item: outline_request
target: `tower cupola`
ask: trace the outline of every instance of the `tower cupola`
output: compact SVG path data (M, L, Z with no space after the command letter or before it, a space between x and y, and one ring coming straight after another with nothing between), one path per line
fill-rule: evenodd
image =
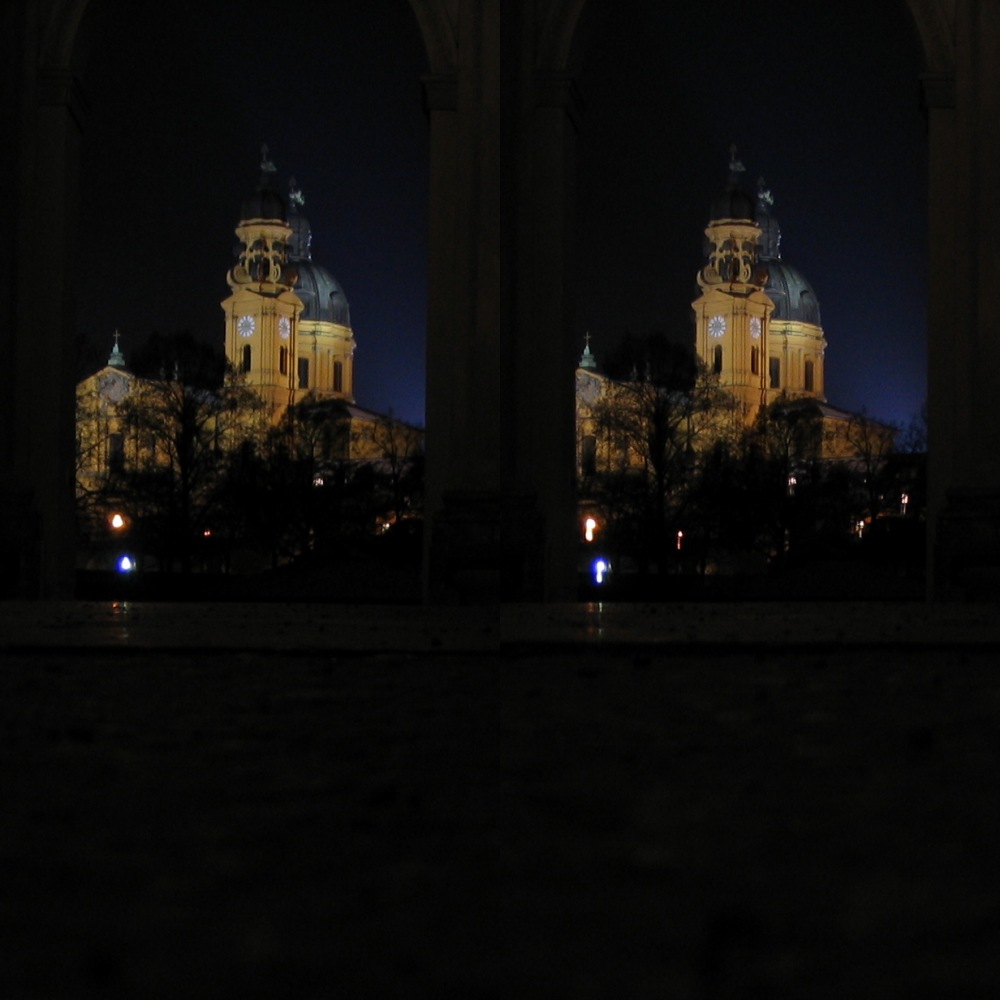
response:
M125 358L120 349L119 343L120 335L116 329L114 336L114 345L107 361L107 366L125 369L126 364Z
M743 186L744 165L737 157L737 148L734 143L730 148L730 158L728 179L725 188L712 202L709 217L711 222L732 221L753 221L755 213L754 201L745 190Z
M260 292L273 294L294 287L295 273L286 270L289 240L291 233L286 221L287 212L284 201L273 185L276 169L268 156L268 149L265 144L262 149L259 181L255 192L243 202L240 222L235 232L242 244L236 266L231 270L228 281L231 288L250 285L257 286Z

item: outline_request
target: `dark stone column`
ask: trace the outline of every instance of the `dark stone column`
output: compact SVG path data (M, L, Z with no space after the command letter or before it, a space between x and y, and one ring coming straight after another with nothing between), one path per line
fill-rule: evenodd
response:
M971 0L956 5L956 69L953 98L948 80L932 77L924 84L930 124L930 172L929 405L930 426L929 461L931 532L931 592L934 597L968 599L1000 597L1000 406L1000 339L996 334L1000 308L1000 256L996 249L1000 223L1000 186L996 166L1000 159L1000 10L995 4Z
M32 62L38 52L37 27L30 17L22 19L17 84L14 97L7 97L16 107L16 126L11 132L17 166L12 268L5 276L3 351L10 394L3 407L3 444L0 454L0 594L7 597L64 598L72 597L74 561L74 427L75 405L73 358L75 319L73 295L73 255L79 251L76 230L82 103L74 75L58 68L39 68Z
M534 2L491 4L460 0L457 15L457 67L454 74L426 79L425 91L431 129L430 252L427 399L427 595L433 601L536 600L569 597L573 579L573 396L574 358L569 335L568 258L572 212L573 131L569 80L540 74L534 58L540 29Z

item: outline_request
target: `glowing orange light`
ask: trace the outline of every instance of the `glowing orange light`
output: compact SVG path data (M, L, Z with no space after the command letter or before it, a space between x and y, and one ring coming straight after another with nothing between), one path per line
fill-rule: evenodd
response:
M122 529L125 525L125 518L119 513L114 513L109 520L111 527L116 530Z
M594 540L597 523L595 519L589 516L584 522L585 532L585 537L586 541L591 542Z

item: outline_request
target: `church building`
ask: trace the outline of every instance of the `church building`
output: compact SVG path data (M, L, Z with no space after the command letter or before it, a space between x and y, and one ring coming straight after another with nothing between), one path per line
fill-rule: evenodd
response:
M694 302L697 353L707 370L718 376L719 384L737 398L747 422L752 422L761 408L781 397L825 401L823 369L826 344L816 295L801 273L782 259L780 226L771 212L773 199L760 180L755 203L742 186L743 165L736 159L736 149L732 147L728 182L722 194L713 201L705 234L707 263L696 276L701 294Z
M321 461L372 461L384 458L384 438L392 439L392 449L415 455L422 447L422 431L356 404L354 393L354 338L347 295L332 274L312 258L312 229L303 211L304 197L292 178L287 202L277 190L275 167L265 146L262 150L259 179L252 193L243 201L235 231L239 241L236 264L226 273L230 294L223 300L225 356L231 368L263 404L266 421L276 425L293 405L308 403L311 422L326 424L326 449L316 457ZM140 460L140 442L130 439L122 420L121 404L146 384L127 369L116 332L114 348L105 367L82 380L77 387L77 490L93 489L110 473Z
M353 403L353 358L355 345L347 300L341 287L327 270L312 260L310 224L301 210L304 198L292 179L287 208L275 185L276 170L264 146L258 188L243 202L240 220L235 231L241 243L238 260L227 276L232 293L221 303L226 319L226 355L231 364L271 406L276 419L288 406L305 398L338 399Z
M744 167L731 146L726 186L711 203L704 244L706 262L696 276L700 295L693 301L695 351L703 369L726 394L726 421L734 416L739 424L750 427L766 407L778 402L811 412L820 426L819 457L826 459L852 459L851 427L860 417L830 404L825 397L824 361L827 343L821 323L819 303L814 290L803 274L782 257L780 224L772 213L773 197L761 178L754 198L746 191L743 181ZM611 441L602 441L595 417L600 400L609 398L612 386L598 370L588 339L576 373L578 471L584 475L634 461ZM893 435L892 429L869 421L881 435Z

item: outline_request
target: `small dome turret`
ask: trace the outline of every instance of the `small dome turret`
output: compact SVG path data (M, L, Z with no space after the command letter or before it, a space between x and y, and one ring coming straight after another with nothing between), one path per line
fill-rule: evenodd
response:
M120 335L116 329L114 336L114 345L107 361L108 366L125 369L126 365L125 358L120 349L119 343Z

